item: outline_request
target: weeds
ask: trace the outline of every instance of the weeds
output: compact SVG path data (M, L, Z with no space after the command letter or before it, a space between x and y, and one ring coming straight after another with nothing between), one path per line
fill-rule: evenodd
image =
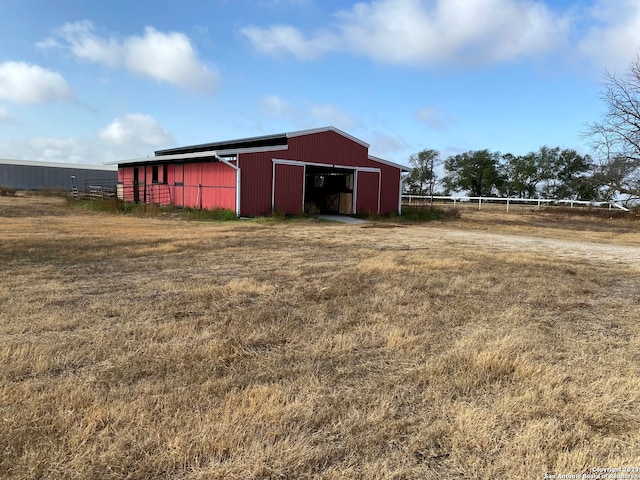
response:
M0 196L15 196L17 191L17 190L13 188L7 187L0 185Z
M459 219L461 215L459 210L454 208L442 208L408 207L404 206L402 210L402 219L411 222L421 222L448 219Z
M237 219L236 213L231 210L219 208L209 210L188 208L184 208L181 213L187 219L203 221L229 221Z
M108 198L109 199L83 200L72 202L76 207L93 211L117 214L124 214L141 217L160 217L169 215L178 218L183 218L188 220L207 221L224 221L235 220L236 216L235 212L225 209L215 209L209 210L189 208L181 208L170 206L162 206L155 204L141 204L129 202L125 202L118 199Z

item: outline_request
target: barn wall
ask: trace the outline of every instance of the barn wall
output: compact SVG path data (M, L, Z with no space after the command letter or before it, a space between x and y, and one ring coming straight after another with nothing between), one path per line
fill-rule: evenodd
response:
M145 203L155 203L163 205L172 205L206 209L223 208L236 211L236 174L234 169L221 162L200 162L196 163L174 164L165 165L161 164L156 165L158 174L155 183L153 174L154 164L131 167L119 167L119 177L124 185L124 198L128 201L137 201ZM134 169L138 170L138 184L134 182Z
M365 167L374 166L372 162L368 159L368 147L355 142L333 131L326 131L308 135L293 137L289 139L289 147L287 151L277 153L287 155L281 158L310 162L330 164L336 164L348 166L363 166Z
M167 167L167 184L168 184L171 197L171 204L180 207L184 206L184 177L184 164L169 164Z
M125 201L132 202L134 201L134 192L133 188L134 171L135 167L120 167L118 170L118 182L123 184L122 195L123 195L122 199Z
M184 165L183 182L183 188L184 206L188 207L209 209L218 208L236 210L236 177L235 170L222 162L201 162L199 163L188 163Z

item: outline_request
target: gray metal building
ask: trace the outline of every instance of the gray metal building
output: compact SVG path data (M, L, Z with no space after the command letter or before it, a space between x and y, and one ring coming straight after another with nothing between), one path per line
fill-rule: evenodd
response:
M71 191L71 177L75 176L80 190L84 190L86 185L95 184L113 188L117 182L117 166L112 166L32 161L22 160L0 159L0 186L20 190L36 190L60 188Z

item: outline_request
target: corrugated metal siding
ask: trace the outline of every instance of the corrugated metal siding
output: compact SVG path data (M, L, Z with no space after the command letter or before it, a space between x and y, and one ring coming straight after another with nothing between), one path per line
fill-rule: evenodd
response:
M167 183L168 183L171 196L171 204L180 207L184 206L184 197L183 176L183 172L184 166L181 164L174 164L172 165L167 165Z
M131 167L120 167L118 177L122 179L125 200L147 203L169 204L189 207L211 209L215 208L236 209L236 171L224 163L216 162L203 162L199 163L173 164L165 165L161 164ZM157 170L157 182L153 177L154 166ZM135 173L137 169L138 178L136 183Z
M236 211L236 172L233 168L223 163L217 162L203 164L202 175L202 208L208 209L217 208L222 208Z
M276 152L280 158L283 158L308 162L313 162L329 164L336 164L348 166L365 166L363 167L376 166L368 158L368 149L363 145L357 143L335 132L329 131L302 136L289 138L289 150L282 152ZM287 156L283 157L279 154L284 154Z
M359 171L357 174L357 187L356 212L362 214L378 214L378 209L379 172L369 172Z
M184 165L183 183L184 197L184 206L205 209L222 208L236 210L236 177L235 170L223 163L217 162L207 162L205 163L189 163Z
M75 176L78 182L79 189L83 189L86 183L93 181L101 185L105 185L111 181L111 186L115 187L117 180L117 171L95 170L84 168L77 168L68 167L22 165L0 164L0 186L22 190L38 190L48 188L54 189L59 188L71 191L71 175Z
M134 202L134 192L132 186L133 186L134 172L134 167L120 167L118 171L118 181L122 183L124 187L123 190L124 200L130 202Z
M297 214L303 211L304 179L304 167L302 166L275 164L275 171L274 196L274 210L287 214Z

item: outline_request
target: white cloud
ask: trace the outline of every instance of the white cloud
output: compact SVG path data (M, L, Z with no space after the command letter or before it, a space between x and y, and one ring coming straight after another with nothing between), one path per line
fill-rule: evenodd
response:
M451 124L453 120L448 114L440 112L432 108L426 107L419 110L415 113L414 118L419 121L425 123L434 129L440 130L445 128Z
M60 100L72 100L77 97L61 74L43 68L39 66L20 62L5 62L0 64L0 100L5 100L17 103L31 104L48 103Z
M153 150L173 145L175 142L171 134L152 117L144 114L129 113L115 119L98 132L97 137L65 138L38 137L25 140L13 140L0 143L0 149L5 157L41 161L96 164L129 158L145 157L153 154Z
M48 38L43 41L37 43L36 46L44 49L51 48L67 48L77 57L81 59L99 63L114 68L120 65L122 52L118 41L113 36L107 39L97 36L94 32L95 28L92 22L86 20L77 22L69 23L56 30L55 34L67 43L61 43L55 38Z
M348 130L354 127L355 121L351 116L334 105L330 104L324 104L322 105L311 105L310 110L310 114L313 119L312 121L315 125L319 122L324 125L330 125L344 130Z
M321 33L310 39L305 39L301 32L293 27L285 25L274 25L267 28L262 28L255 26L248 26L240 29L240 33L245 36L260 53L272 55L277 55L283 53L289 53L300 59L310 59L315 58L324 53L337 49L338 46L337 39L334 35L327 33Z
M263 28L252 26L241 29L241 33L262 53L269 54L289 53L303 59L309 59L331 51L342 51L363 55L384 63L415 65L426 65L448 62L461 65L495 63L551 52L564 46L570 24L567 17L554 15L542 2L531 0L438 0L434 2L423 0L373 0L367 3L357 3L350 11L341 11L336 14L337 21L331 28L307 37L293 26L279 25Z
M277 95L271 94L265 97L261 102L262 108L265 113L270 116L278 117L290 115L293 110L291 106L288 102Z
M76 163L91 163L96 164L100 163L97 159L95 152L92 152L92 142L71 138L57 138L37 137L25 140L14 140L0 143L0 149L5 157L10 158L42 161Z
M218 74L198 61L196 53L188 38L184 34L175 32L165 33L160 32L151 27L146 27L144 37L129 37L123 44L124 58L126 65L130 71L196 91L210 91L216 86Z
M142 151L148 153L153 149L171 145L175 143L171 134L155 120L152 116L138 113L128 113L115 119L99 132L99 138L109 147L114 149L133 153Z
M86 20L67 24L56 31L54 37L45 39L37 44L40 48L65 48L78 58L113 68L125 67L130 72L198 92L210 92L216 88L219 76L217 71L200 62L196 51L189 38L182 33L176 32L163 33L151 27L146 27L143 36L131 36L121 40L112 35L107 38L97 35L93 23Z
M0 107L0 123L6 123L12 121L12 118L8 110L4 107Z
M621 0L614 2L598 0L588 12L594 24L587 32L578 45L579 52L584 56L591 59L601 68L605 68L610 70L625 71L628 67L631 61L640 52L640 3L636 0Z
M32 147L40 152L40 154L37 160L57 162L62 162L81 163L89 151L89 147L76 139L70 138L63 139L49 138L36 138L29 141Z
M376 130L372 132L371 141L371 150L374 155L385 158L404 151L408 148L408 145L402 137L398 135L392 135Z
M319 125L328 126L333 126L345 130L349 130L360 124L356 119L333 104L318 104L308 103L295 105L277 95L271 94L263 98L261 103L264 114L270 117L283 119L295 125L295 128L311 128Z
M365 4L357 4L352 11L339 14L344 37L353 50L381 61L405 64L430 64L446 60L461 64L495 63L548 52L560 45L568 25L562 18L555 18L542 3L525 0L439 0L432 9L426 2L418 0L380 0Z

